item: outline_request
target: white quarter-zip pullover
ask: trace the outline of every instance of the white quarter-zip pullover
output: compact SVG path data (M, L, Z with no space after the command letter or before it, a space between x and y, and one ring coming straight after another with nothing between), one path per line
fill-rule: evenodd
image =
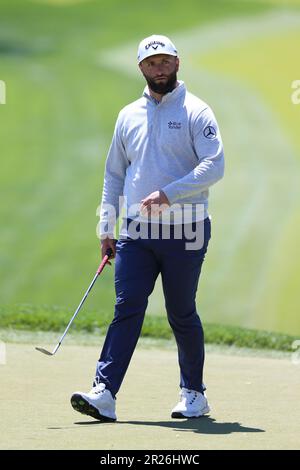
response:
M146 86L142 97L122 109L119 114L106 162L100 216L100 235L111 234L113 222L107 207L114 206L117 218L119 214L119 197L124 196L127 217L142 221L148 220L140 215L134 217L142 199L157 190L163 190L171 204L176 204L173 212L178 214L186 204L192 207L192 221L200 220L208 216L208 203L209 187L222 178L224 171L224 160L223 147L218 125L211 109L206 103L187 91L183 81L179 81L179 85L170 93L163 96L160 102L152 98ZM167 213L172 211L172 207L162 213L163 217L160 221L169 220ZM204 210L198 212L195 208L200 204ZM175 217L174 223L181 219Z

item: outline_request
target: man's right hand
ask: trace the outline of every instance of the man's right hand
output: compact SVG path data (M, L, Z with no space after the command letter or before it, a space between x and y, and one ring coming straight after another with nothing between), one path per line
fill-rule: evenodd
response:
M117 240L108 237L106 238L101 240L101 250L102 260L104 257L108 249L111 248L111 249L113 253L111 257L109 258L111 259L115 258L116 254L116 244ZM111 265L110 261L106 262L110 265Z

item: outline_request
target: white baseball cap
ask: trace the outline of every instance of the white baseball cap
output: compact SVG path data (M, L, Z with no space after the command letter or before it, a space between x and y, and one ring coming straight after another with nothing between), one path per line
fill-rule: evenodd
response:
M174 56L178 56L177 51L175 46L168 37L161 35L152 35L142 40L139 45L138 50L138 63L139 63L146 58L154 55L161 54L165 54Z

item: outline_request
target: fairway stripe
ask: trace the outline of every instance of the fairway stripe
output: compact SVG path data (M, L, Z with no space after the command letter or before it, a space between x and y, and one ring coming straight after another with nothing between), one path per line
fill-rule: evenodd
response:
M215 52L221 48L233 46L242 41L252 39L257 39L258 36L265 37L282 32L294 30L299 30L300 24L300 13L297 11L278 9L273 11L246 17L237 17L203 25L172 34L172 38L178 48L179 54L182 58L184 68L191 55L196 53L198 57L206 54L211 51ZM103 66L111 68L117 69L119 73L125 73L131 76L139 77L140 73L137 67L137 43L132 41L119 47L115 47L102 52L95 57L95 61Z

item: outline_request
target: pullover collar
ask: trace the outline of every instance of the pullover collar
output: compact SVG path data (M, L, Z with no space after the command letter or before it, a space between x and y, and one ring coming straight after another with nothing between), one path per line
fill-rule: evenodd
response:
M175 89L163 96L160 102L150 95L149 88L150 87L146 86L143 93L143 96L152 102L156 105L159 105L166 102L170 102L176 100L181 94L185 92L186 88L184 82L180 80L178 80L179 84L178 85Z

